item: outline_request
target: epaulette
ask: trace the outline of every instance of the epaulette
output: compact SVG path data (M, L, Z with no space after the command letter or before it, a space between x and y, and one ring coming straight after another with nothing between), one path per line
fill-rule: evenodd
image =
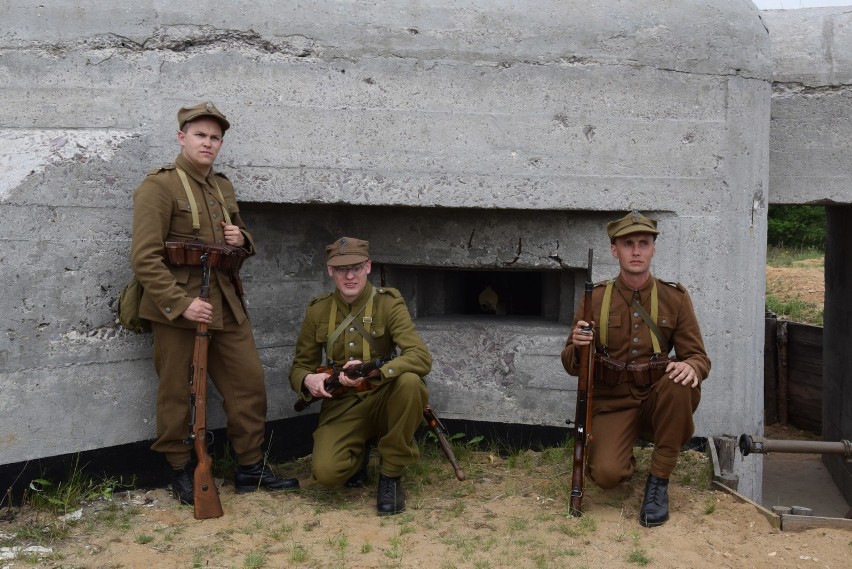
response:
M666 281L660 279L660 282L668 285L674 288L675 288L681 292L687 292L687 290L681 283Z
M226 180L228 180L230 181L228 177L223 173L218 171L214 172L214 175L218 176Z
M176 167L174 163L169 163L153 169L148 172L148 176L157 174L163 171L172 170Z
M598 287L605 286L610 282L610 279L606 279L608 280L599 281L595 283L594 282L594 287Z
M380 287L376 289L377 293L382 294L387 294L395 298L401 298L401 294L398 289L393 288L389 287Z
M309 303L309 307L329 297L334 293L330 292L323 295L317 296L312 298Z

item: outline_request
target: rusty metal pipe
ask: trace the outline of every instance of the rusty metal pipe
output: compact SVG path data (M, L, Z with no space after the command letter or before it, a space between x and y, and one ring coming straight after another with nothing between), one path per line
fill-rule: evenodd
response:
M775 440L744 434L739 437L739 448L743 456L747 456L752 453L761 454L767 454L771 452L817 454L824 454L843 455L848 462L852 457L852 442L845 440L835 442L819 441L784 440Z

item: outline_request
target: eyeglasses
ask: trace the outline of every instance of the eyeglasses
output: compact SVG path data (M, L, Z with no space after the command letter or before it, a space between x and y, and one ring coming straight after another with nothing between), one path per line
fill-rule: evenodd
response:
M346 276L351 272L355 275L359 275L364 270L366 265L366 261L355 265L344 266L340 266L332 267L335 273L340 276Z

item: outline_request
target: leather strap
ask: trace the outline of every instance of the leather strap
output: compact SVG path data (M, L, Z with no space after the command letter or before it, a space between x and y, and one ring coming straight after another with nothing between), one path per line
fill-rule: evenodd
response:
M376 293L376 289L374 288L368 302L360 309L356 312L350 313L335 329L334 324L336 320L337 312L337 304L336 299L332 298L331 303L328 328L329 335L326 344L326 358L329 363L333 363L332 352L334 342L338 339L348 325L353 322L358 315L369 306L371 311L374 297ZM355 321L355 327L360 328L359 332L366 338L361 330L364 328ZM366 350L367 354L363 361L367 361L370 359L369 354L369 350Z

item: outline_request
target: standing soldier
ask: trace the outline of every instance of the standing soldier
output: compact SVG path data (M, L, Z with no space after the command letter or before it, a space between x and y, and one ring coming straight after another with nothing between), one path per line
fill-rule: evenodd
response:
M654 446L650 471L640 512L640 523L647 527L660 526L669 519L668 483L680 450L694 433L693 414L699 404L701 382L709 375L710 365L689 294L682 285L653 278L650 269L658 233L657 222L635 211L607 225L613 257L618 260L620 271L616 279L596 284L592 296L596 346L594 392L588 474L601 488L609 489L630 478L636 468L632 449L637 438L650 436ZM584 333L581 306L561 355L563 366L570 375L579 375L579 349L590 343L590 333ZM667 359L673 348L676 359Z
M248 492L261 487L278 490L298 488L298 480L276 476L264 462L262 452L267 406L263 371L243 302L241 285L237 271L211 270L209 303L199 299L201 272L200 266L176 266L170 263L164 245L165 241L191 241L242 248L246 256L255 254L254 244L241 219L232 184L222 173L214 171L213 166L230 123L212 103L201 103L194 106L181 108L177 114L179 129L177 137L181 150L174 162L151 171L134 193L132 248L132 267L144 290L139 309L139 316L150 321L153 334L153 361L159 380L157 404L157 439L151 449L163 453L172 470L172 488L175 498L186 504L193 504L193 472L190 447L186 442L190 421L190 391L189 378L197 323L207 323L211 332L208 359L209 374L223 399L229 439L237 455L238 465L234 476L236 492Z
M367 241L345 237L326 247L327 272L335 284L335 292L310 300L297 344L290 376L291 385L303 400L322 398L319 425L313 435L312 473L316 482L329 487L349 486L354 487L366 485L366 468L369 455L368 441L377 438L381 465L377 502L378 515L392 515L404 511L405 504L401 478L405 467L420 458L414 435L422 421L429 394L422 378L431 370L431 356L416 330L404 301L398 290L391 288L376 288L368 281L371 265ZM396 356L381 367L376 377L351 379L339 372L339 383L350 390L333 398L324 385L330 374L316 370L324 364L339 366L344 370L375 358ZM372 389L358 391L368 381Z

